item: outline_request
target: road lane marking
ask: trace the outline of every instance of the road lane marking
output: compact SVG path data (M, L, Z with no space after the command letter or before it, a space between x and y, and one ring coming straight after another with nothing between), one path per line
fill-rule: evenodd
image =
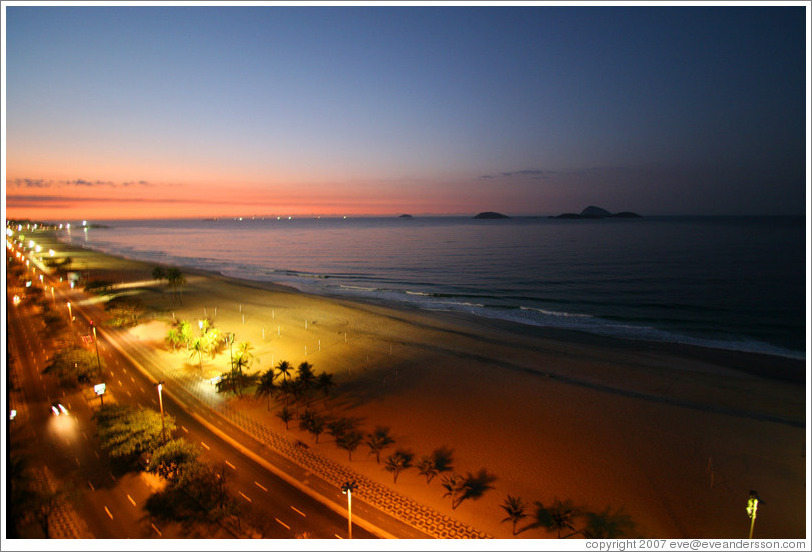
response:
M100 456L96 450L94 450L94 454L96 455L97 459L100 459Z
M135 384L135 380L134 377L130 376L130 378L133 384L134 382Z
M81 465L78 457L75 457L75 459L77 466L80 466Z
M252 500L246 495L240 491L239 490L239 494L244 497L247 501L252 502Z
M281 521L277 518L275 518L275 521L287 529L290 530L290 527Z
M291 509L292 509L299 514L304 517L306 517L306 516L303 512L292 506L291 505Z
M162 536L161 530L160 532L155 525L151 523L151 525L152 529L156 531L156 533L160 536Z
M182 425L180 426L183 431L188 434L189 432L189 430L183 426Z
M127 389L126 393L131 399L132 397L131 392L128 390Z
M123 384L121 380L120 379L116 380L118 381L119 386L122 386L123 388Z
M82 434L87 441L88 437L88 436L85 430L82 430Z
M236 470L237 468L232 464L228 461L226 459L225 464L227 465L233 469Z
M95 492L95 488L92 484L90 480L87 481L87 482L92 491Z
M123 368L122 366L122 370L126 375L127 373L127 372L126 368Z
M334 534L334 536L338 539L344 540L342 539L344 538L338 535L339 534Z
M134 507L136 506L136 502L133 499L128 493L127 495L126 495L128 499Z
M106 506L105 505L104 509L107 514L110 518L112 520L114 519L112 514Z
M205 442L201 441L201 445L205 448L210 451L211 450L210 448Z
M261 489L266 492L268 492L268 489L263 486L256 481L254 481L254 484Z
M110 472L108 472L110 476L110 478L114 481L116 481L116 479L112 473Z

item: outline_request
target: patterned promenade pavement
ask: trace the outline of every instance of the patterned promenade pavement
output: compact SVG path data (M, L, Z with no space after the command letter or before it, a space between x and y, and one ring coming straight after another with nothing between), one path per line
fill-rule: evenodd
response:
M229 407L223 398L211 392L210 384L195 375L179 375L167 366L161 357L145 347L136 345L136 349L127 351L140 363L160 371L166 381L171 381L173 386L179 386L229 422L279 454L337 487L348 481L354 481L359 485L352 495L434 538L443 539L487 539L493 537L406 497L381 484L355 472L306 448L296 445L295 441L264 426L251 417Z

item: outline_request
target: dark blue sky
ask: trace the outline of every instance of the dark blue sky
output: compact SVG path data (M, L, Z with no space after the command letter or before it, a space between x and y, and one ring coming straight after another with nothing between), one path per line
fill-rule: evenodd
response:
M596 204L613 211L632 210L647 214L801 214L805 211L807 43L805 7L639 7L539 7L161 7L6 7L7 207L48 206L46 197L87 207L103 193L174 201L203 189L207 198L193 208L215 215L260 206L259 212L381 213L410 212L460 213L497 210L515 214L554 214Z

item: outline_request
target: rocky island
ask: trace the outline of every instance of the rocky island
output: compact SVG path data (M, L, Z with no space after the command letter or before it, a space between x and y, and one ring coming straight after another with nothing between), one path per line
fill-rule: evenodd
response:
M500 213L494 212L481 212L472 218L479 219L509 219L510 217L506 215Z
M614 214L602 208L593 206L590 206L582 210L580 214L572 213L566 213L549 218L568 219L592 219L615 218L643 218L639 214L631 212L620 212Z

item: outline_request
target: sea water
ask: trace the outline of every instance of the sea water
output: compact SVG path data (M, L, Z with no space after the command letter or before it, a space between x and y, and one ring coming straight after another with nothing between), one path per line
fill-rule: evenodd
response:
M72 230L61 239L97 250L149 262L213 271L232 277L285 284L310 293L375 300L430 310L460 311L479 316L631 339L669 342L805 358L806 314L806 230L804 217L646 217L638 219L569 220L538 217L485 220L462 217L387 217L383 218L247 217L211 219L98 221L104 227Z

